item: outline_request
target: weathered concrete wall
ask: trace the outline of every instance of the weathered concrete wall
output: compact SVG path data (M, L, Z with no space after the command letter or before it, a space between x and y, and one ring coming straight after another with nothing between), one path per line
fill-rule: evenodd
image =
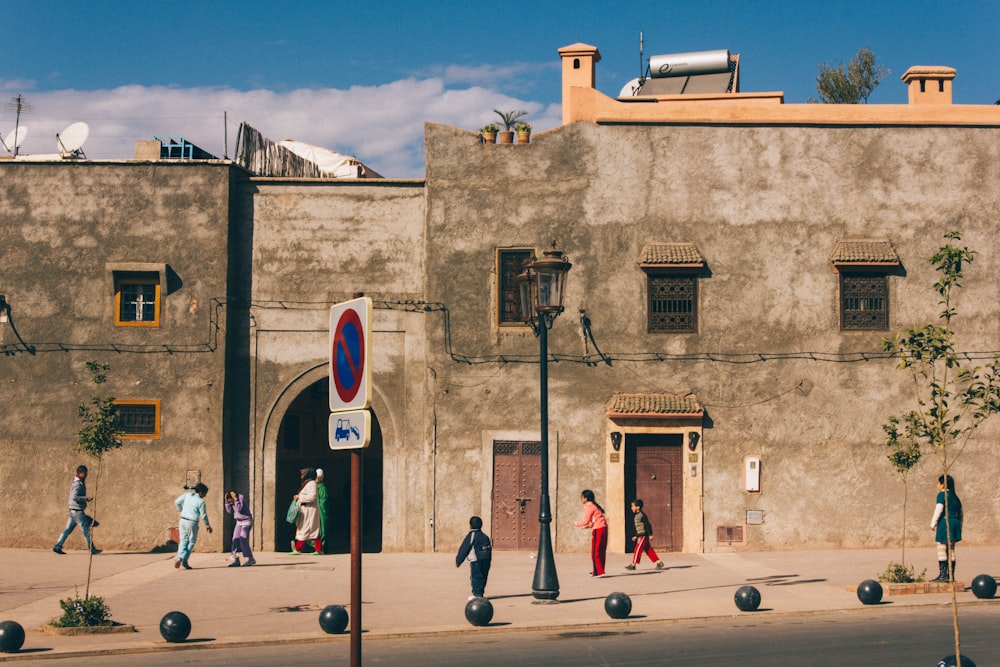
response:
M601 499L623 496L608 485L621 476L608 457L606 405L614 392L696 393L706 409L702 446L704 550L891 546L899 540L902 485L886 460L881 426L889 415L912 408L909 380L887 360L865 356L881 350L881 338L902 327L934 321L939 311L929 259L952 229L963 232L963 242L980 252L957 299L961 350L997 351L999 247L995 239L1000 202L1000 131L977 128L611 126L577 123L538 135L526 146L481 146L475 133L427 124L427 297L450 308L450 341L454 352L485 363L457 364L446 355L440 334L430 342L438 389L438 478L490 479L492 462L483 458L480 432L538 431L537 363L519 363L539 354L532 334L505 334L491 326L494 254L498 247L546 246L554 238L572 261L565 312L550 331L549 353L578 358L589 352L578 318L585 308L600 349L616 358L612 367L562 361L549 367L555 541L559 550L585 550L587 537L575 528L581 488L593 488ZM838 316L838 278L828 259L838 240L887 237L901 256L904 274L890 277L890 331L840 331ZM708 275L700 279L698 334L646 334L646 279L637 262L644 243L695 242L707 261ZM1000 528L993 451L1000 428L995 422L978 434L953 470L966 506L966 542L989 543ZM910 543L927 544L937 467L930 456L910 475ZM472 484L439 506L439 539L449 544L460 537L470 513L490 514L489 493ZM762 456L762 493L743 492L743 459L753 454ZM716 526L746 526L746 542L732 545L716 542ZM612 550L616 550L626 507L611 506ZM745 525L748 508L765 512L763 525Z
M230 193L234 170L225 164L73 163L9 163L0 164L3 193L0 208L0 289L11 305L13 322L0 325L5 356L0 359L0 477L4 519L0 532L0 546L51 546L65 524L67 491L77 465L84 462L92 468L87 491L98 496L95 510L102 524L94 536L98 546L114 549L149 549L165 542L167 528L178 523L173 501L182 491L186 470L200 470L209 490L210 518L221 529L223 424L224 412L235 407L226 403L225 368L230 225ZM161 399L161 437L156 440L126 440L122 448L106 454L98 488L97 464L76 450L77 406L97 393L84 364L91 359L111 366L103 391L119 399ZM115 327L113 279L108 267L131 262L166 265L168 274L159 327ZM201 536L199 550L220 549L223 530ZM36 353L25 352L13 334L11 324ZM78 530L66 546L76 549L84 544Z
M423 298L423 182L348 182L270 181L256 178L252 184L255 227L252 339L253 404L252 461L258 536L265 548L274 548L276 528L270 518L283 513L290 499L275 490L287 486L289 474L297 477L298 465L325 467L338 520L347 522L346 490L336 483L338 468L350 465L347 457L329 452L325 440L287 465L275 464L279 428L294 398L328 376L330 306L361 292L375 300L371 354L373 405L384 438L381 459L366 454L366 465L382 467L381 488L364 489L366 494L382 495L382 550L417 551L431 548L427 508L431 497L429 430L433 411L423 389L427 374L424 335L425 320L435 316L405 304ZM327 410L311 417L322 422L317 428L325 435Z

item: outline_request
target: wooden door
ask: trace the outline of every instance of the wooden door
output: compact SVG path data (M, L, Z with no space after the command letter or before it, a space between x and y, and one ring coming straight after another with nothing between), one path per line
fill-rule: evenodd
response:
M627 469L626 490L629 496L626 501L627 506L634 497L644 501L643 509L653 528L652 544L657 551L668 552L678 552L683 550L683 467L682 436L671 434L634 434L626 436ZM634 528L631 510L626 507L626 552L632 551Z
M539 528L538 519L541 478L541 447L539 442L494 441L494 468L492 502L492 522L491 535L494 550L537 550Z

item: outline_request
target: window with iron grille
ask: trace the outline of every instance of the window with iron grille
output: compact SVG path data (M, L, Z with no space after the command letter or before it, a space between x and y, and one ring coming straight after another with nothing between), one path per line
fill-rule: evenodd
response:
M857 274L841 273L840 280L841 330L888 330L888 276L883 274Z
M160 400L114 400L117 411L117 420L116 425L123 439L158 439L160 435Z
M500 326L525 325L522 317L520 288L515 280L516 276L524 271L523 263L533 255L533 251L529 249L500 249L497 256L498 268L498 320Z
M160 298L160 280L158 275L128 274L115 276L115 306L116 310L115 321L116 326L143 326L154 327L159 326Z
M697 333L697 276L691 275L648 274L648 332L653 333Z

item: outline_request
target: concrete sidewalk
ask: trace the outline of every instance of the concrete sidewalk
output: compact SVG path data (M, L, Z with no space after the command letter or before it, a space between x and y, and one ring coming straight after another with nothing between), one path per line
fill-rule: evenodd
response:
M836 612L896 613L909 606L950 604L949 594L887 595L880 606L863 606L849 587L876 576L901 555L898 549L665 555L666 568L657 571L646 561L634 572L625 571L628 555L609 555L608 577L591 579L588 554L556 554L560 589L558 603L538 604L531 594L535 554L496 552L487 590L495 612L490 626L472 627L463 615L469 591L468 566L456 569L452 553L364 554L361 617L365 641L447 633L482 633L550 629L554 631L601 625L619 626L760 614L770 617ZM39 629L61 614L59 600L85 592L87 553L73 550L62 557L47 550L0 549L0 620L18 621L27 633L20 653L0 654L0 662L81 655L177 650L185 646L246 646L296 642L349 642L350 634L326 635L317 624L321 608L334 603L350 610L350 555L302 556L263 552L253 567L229 568L223 554L194 553L191 572L173 568L173 554L107 552L94 557L90 594L104 597L116 622L134 626L136 632L71 636L54 635ZM995 575L1000 566L1000 547L960 547L957 577L968 584L978 574ZM159 619L173 609L186 613L193 623L187 644L169 644L159 635ZM604 610L604 597L617 590L632 598L632 615L623 621L609 618ZM762 602L757 612L740 612L733 601L737 588L750 583L761 592ZM907 560L936 577L934 548L908 549ZM1000 604L1000 599L980 600L967 590L959 593L960 604Z

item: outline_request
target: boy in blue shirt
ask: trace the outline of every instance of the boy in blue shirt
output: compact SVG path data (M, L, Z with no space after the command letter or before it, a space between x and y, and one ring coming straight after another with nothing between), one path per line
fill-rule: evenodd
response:
M490 537L482 532L482 519L477 516L472 516L469 521L470 531L463 540L456 556L456 567L460 567L463 561L468 560L470 567L470 578L472 593L469 600L479 597L484 597L488 577L491 565L492 550Z
M188 570L192 569L188 563L188 559L196 543L199 526L199 520L203 520L208 532L212 534L204 499L209 487L199 482L194 488L178 497L175 501L175 505L180 514L179 528L180 540L177 558L174 565L176 569L182 567Z

